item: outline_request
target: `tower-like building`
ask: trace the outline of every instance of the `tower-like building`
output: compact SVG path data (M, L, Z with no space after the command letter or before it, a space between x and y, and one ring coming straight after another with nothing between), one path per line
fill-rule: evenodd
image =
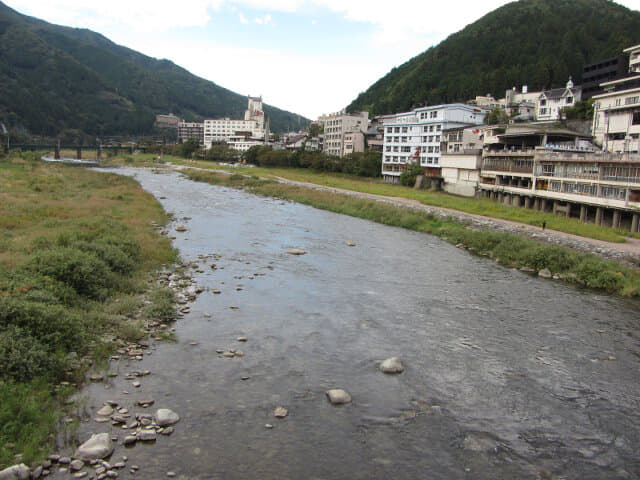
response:
M229 118L208 120L204 120L204 144L209 149L213 143L220 142L225 142L232 147L238 150L243 151L248 150L251 146L264 144L265 140L265 117L263 109L262 97L254 97L248 96L248 105L243 120L233 120Z

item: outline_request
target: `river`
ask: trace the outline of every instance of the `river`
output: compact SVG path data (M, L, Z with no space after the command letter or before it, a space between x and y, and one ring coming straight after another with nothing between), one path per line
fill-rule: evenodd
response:
M113 398L133 411L137 398L153 397L157 407L170 407L182 416L173 435L127 449L119 445L113 457L126 456L141 469L134 475L123 469L120 478L161 479L171 470L181 479L471 479L526 478L591 479L638 478L640 474L640 351L637 302L599 295L502 267L434 237L230 189L192 182L175 173L154 173L149 170L122 169L117 172L133 176L188 228L173 241L185 261L197 261L205 272L192 275L205 290L191 306L191 312L175 324L178 341L153 343L153 353L134 365L113 361L111 369L120 374L105 384L91 384L83 392L89 414ZM398 355L406 368L401 375L385 375L377 369L381 359ZM331 406L324 391L340 387L352 394L352 404ZM80 425L79 437L109 429L122 439L126 431L88 421ZM123 375L134 368L152 370L137 390ZM228 359L215 350L241 347L245 356ZM285 406L290 414L282 420L272 417L276 406ZM290 248L304 249L307 255L288 255ZM237 336L247 336L247 343L236 342Z

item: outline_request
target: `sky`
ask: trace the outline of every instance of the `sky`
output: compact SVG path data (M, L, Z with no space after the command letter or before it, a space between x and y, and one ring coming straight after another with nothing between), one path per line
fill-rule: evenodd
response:
M4 0L7 5L18 11L56 24L90 29L104 35L114 42L156 58L166 58L195 74L242 95L262 95L265 103L315 119L321 114L339 111L386 73L493 10L509 2L505 0L185 0L178 1L138 0ZM617 2L635 10L640 8L640 0L621 0Z

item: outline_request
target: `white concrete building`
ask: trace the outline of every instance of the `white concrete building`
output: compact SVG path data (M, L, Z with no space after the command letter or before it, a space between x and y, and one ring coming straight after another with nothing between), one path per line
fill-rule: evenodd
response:
M360 132L366 132L368 129L368 112L361 112L358 114L348 114L344 111L322 116L316 121L324 126L324 142L323 149L324 153L341 157L345 155L345 136L347 133ZM353 143L349 144L353 147Z
M600 84L605 93L593 96L594 102L594 115L592 129L596 143L608 152L635 153L640 153L640 44L623 50L630 54L629 73L627 77Z
M536 106L536 121L555 121L562 119L562 112L564 108L573 107L577 102L581 100L581 96L582 90L580 86L574 86L571 77L564 88L560 88L541 91L537 99Z
M447 129L483 124L486 111L480 108L462 104L448 104L418 108L413 111L386 117L384 121L384 134L382 172L384 180L391 183L397 183L399 177L407 168L409 164L417 162L427 171L440 168L440 148L442 132Z
M234 120L229 118L217 119L209 119L204 121L204 143L207 148L211 147L212 143L221 142L226 142L230 144L245 145L245 140L239 141L240 137L253 139L255 144L264 144L266 134L264 113L262 109L262 98L248 96L248 107L245 112L243 120Z
M640 73L640 44L623 50L624 52L629 54L629 73L633 73L637 72Z

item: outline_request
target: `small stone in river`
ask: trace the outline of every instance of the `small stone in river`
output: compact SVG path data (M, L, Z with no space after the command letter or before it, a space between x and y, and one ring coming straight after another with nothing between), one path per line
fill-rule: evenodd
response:
M266 427L264 428L271 429L273 428L273 425L271 424L265 424L264 426Z
M89 474L85 471L81 472L78 472L73 474L72 476L75 478L83 478L87 476Z
M205 313L202 315L206 318L210 318L211 316L212 315L208 313Z
M221 294L221 290L217 289L212 289L212 293L215 294Z
M234 353L230 351L227 351L222 354L222 355L227 358L231 358L235 356L235 354Z
M60 457L59 462L60 464L67 465L71 463L71 458L66 456L62 456L64 457Z
M76 471L81 470L84 466L84 462L81 460L74 460L70 462L70 467L72 471Z
M142 385L141 384L139 381L136 381L132 382L132 385L137 388L138 388Z
M277 418L283 418L287 416L288 415L288 411L286 408L282 407L278 407L274 410L273 415Z
M108 433L101 433L90 436L92 437L77 448L73 456L78 459L86 461L94 459L101 459L107 457L112 453L114 448L110 437Z
M185 232L187 229L185 225L183 224L179 224L175 226L175 230L179 232Z
M123 443L125 445L131 445L137 442L137 438L138 437L130 435L124 438Z
M167 436L172 434L174 431L174 427L170 426L165 428L160 432L163 435Z
M399 358L395 357L392 357L385 360L381 363L379 367L382 372L390 374L397 373L401 373L405 370Z
M24 464L20 464L18 465L14 465L5 469L0 472L0 479L13 480L28 480L30 477L30 469Z
M93 374L90 376L90 380L95 382L99 382L103 380L103 375L97 374Z
M550 270L548 268L544 268L546 269L543 269L538 272L538 276L542 278L552 278L552 274Z
M171 478L176 476L176 473L172 471L167 472L167 477L171 477Z
M244 356L244 352L241 350L237 350L234 352L235 356L239 357L243 357Z
M307 252L301 249L293 248L288 251L289 254L294 255L303 255Z
M243 376L242 375L241 380L245 381L249 379L251 378L248 376Z
M236 340L239 342L247 342L248 340L249 339L245 336L240 336L239 338L238 336Z
M96 415L104 416L108 416L112 415L114 411L113 409L114 408L109 405L104 405L101 409L96 412L98 414Z
M142 399L137 402L138 405L143 407L147 407L152 405L154 404L154 400L150 398L146 398L148 399Z
M189 345L193 346L197 346L198 344L199 343L195 341L191 341L190 340Z
M156 437L156 432L153 430L143 430L139 432L138 436L138 440L146 442L149 441L155 441L157 436Z
M180 418L177 413L169 409L158 409L155 414L155 419L157 424L161 427L169 426L174 424L178 422Z
M349 240L347 240L346 243L346 245L352 247L356 245L353 241Z
M352 400L350 395L345 391L341 389L331 389L326 392L330 402L335 405L350 403Z

